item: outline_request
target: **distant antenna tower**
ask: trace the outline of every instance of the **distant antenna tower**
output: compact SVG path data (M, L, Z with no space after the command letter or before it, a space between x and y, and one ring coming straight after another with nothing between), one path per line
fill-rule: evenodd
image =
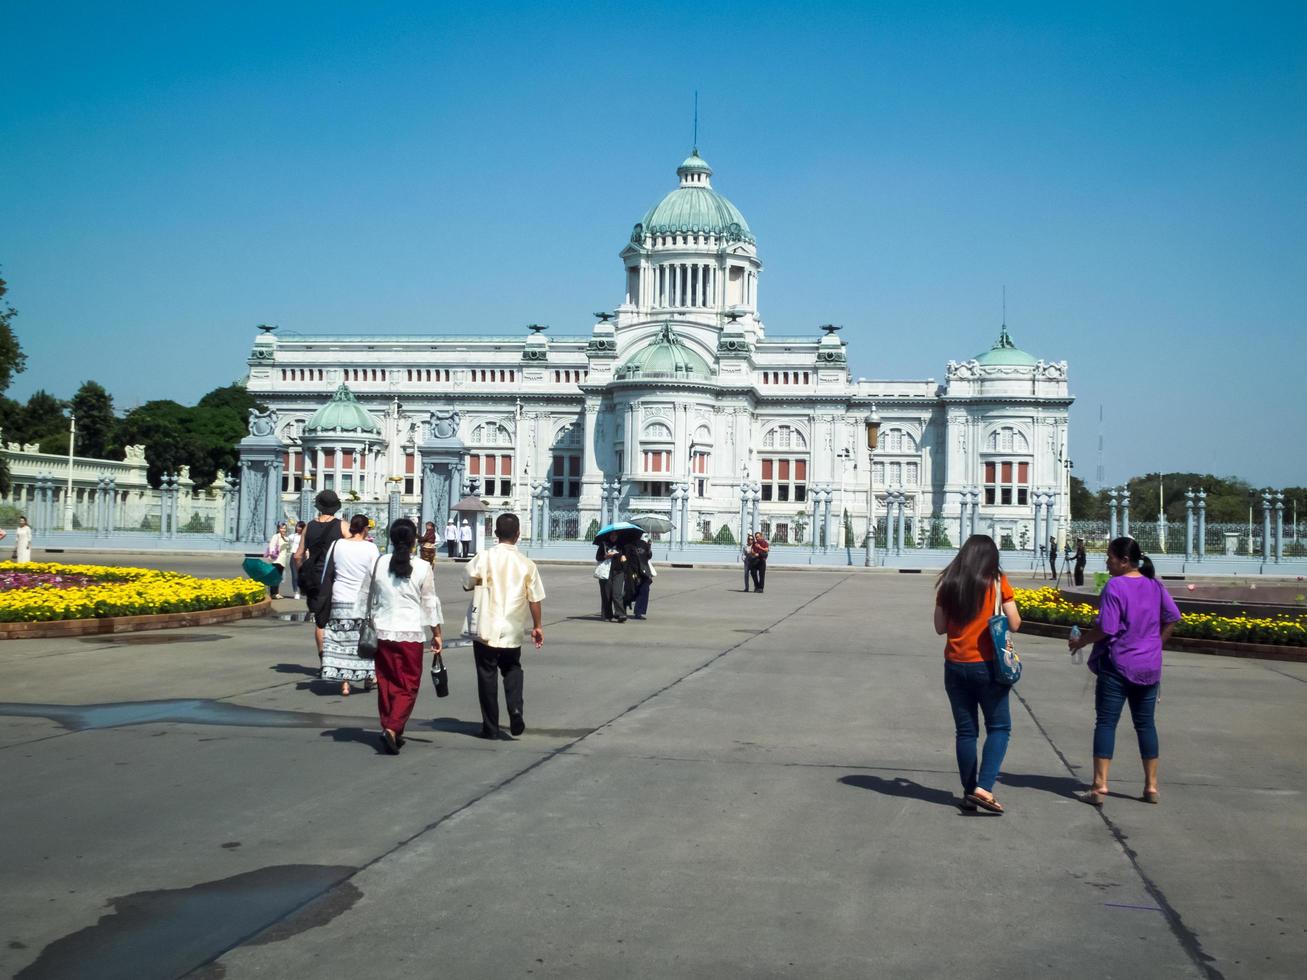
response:
M1100 402L1099 414L1098 437L1096 477L1096 490L1102 490L1104 483L1104 473L1103 454L1104 448L1103 425L1103 407Z

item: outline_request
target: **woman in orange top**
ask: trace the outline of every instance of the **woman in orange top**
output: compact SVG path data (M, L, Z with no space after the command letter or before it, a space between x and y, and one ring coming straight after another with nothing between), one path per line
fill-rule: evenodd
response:
M994 612L996 583L1001 590L1002 609L1013 632L1020 628L1020 618L1011 587L999 568L999 551L990 536L972 535L938 578L934 624L937 634L946 635L945 656L945 687L955 720L957 761L964 792L963 809L1002 813L1004 809L992 793L1007 747L1011 725L1008 703L1009 686L996 682L993 673L994 648L987 624ZM986 738L977 770L978 710L984 715Z

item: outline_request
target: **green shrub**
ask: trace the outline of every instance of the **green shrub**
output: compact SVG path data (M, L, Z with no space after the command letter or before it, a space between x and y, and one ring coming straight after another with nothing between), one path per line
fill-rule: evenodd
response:
M715 543L721 545L733 545L737 543L729 526L724 524L717 533L714 539Z
M597 535L599 530L599 523L597 519L593 519L588 526L584 539L592 542Z

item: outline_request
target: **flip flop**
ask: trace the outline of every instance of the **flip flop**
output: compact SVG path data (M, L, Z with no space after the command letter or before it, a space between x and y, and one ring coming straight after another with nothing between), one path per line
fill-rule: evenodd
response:
M994 798L986 799L974 794L965 795L965 801L973 804L977 807L993 813L1000 814L1005 812L1004 807Z
M1091 789L1078 794L1076 798L1080 801L1087 804L1098 807L1102 806L1106 798L1107 793L1100 793Z
M1142 802L1156 805L1160 803L1159 793L1156 791L1145 791L1141 797Z

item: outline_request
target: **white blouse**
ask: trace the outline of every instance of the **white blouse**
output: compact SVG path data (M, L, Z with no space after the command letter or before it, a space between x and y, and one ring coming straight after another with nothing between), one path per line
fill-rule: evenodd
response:
M423 627L436 627L443 623L441 604L434 585L434 572L431 565L415 555L411 558L412 572L410 579L401 579L390 574L391 555L381 559L370 589L368 583L364 583L357 597L354 612L356 617L362 618L366 614L369 591L372 596L372 620L380 639L413 642L423 642L427 638Z
M331 599L335 603L346 603L353 602L360 589L366 584L379 555L379 550L374 543L363 540L341 539L333 545L334 582Z

